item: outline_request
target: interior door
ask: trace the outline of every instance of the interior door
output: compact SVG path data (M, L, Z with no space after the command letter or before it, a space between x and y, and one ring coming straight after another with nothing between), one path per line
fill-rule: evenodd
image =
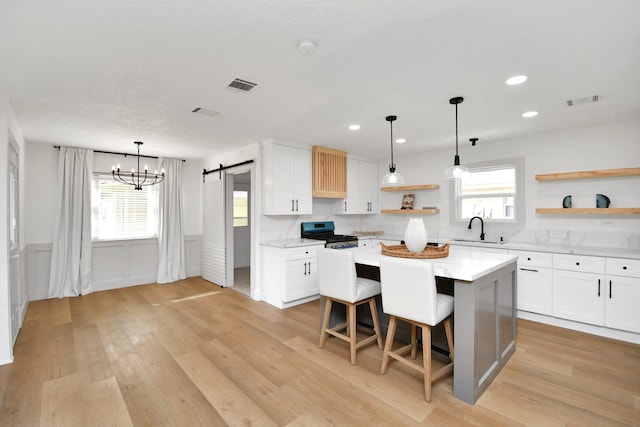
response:
M225 217L227 204L226 195L226 173L213 173L206 176L203 186L203 228L201 269L203 278L225 288L229 282L228 273L227 237Z
M17 147L11 134L10 136L9 152L9 229L9 237L10 259L9 266L10 288L11 332L12 344L15 343L23 318L22 314L23 300L25 296L22 291L20 269L20 262L19 223L19 187L18 174L19 156Z

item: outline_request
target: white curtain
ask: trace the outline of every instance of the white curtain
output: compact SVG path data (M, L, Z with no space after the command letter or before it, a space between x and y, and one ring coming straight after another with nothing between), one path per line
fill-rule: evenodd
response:
M91 277L91 251L92 247L91 224L91 178L93 167L93 150L75 148L61 147L59 155L58 182L58 196L55 217L53 243L48 298L59 298L82 295L93 292Z
M158 257L158 274L157 283L169 283L186 278L184 239L184 222L182 208L181 186L182 182L182 163L181 159L159 158L159 169L165 168L165 177L164 182L160 184L159 203Z

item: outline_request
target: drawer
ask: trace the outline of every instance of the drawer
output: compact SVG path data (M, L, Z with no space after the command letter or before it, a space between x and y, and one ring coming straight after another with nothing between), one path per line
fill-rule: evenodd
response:
M616 275L630 277L636 277L640 278L640 260L633 259L615 258L606 258L606 274L611 275Z
M557 254L553 254L553 268L557 269L593 273L605 273L605 258L601 257L577 255Z
M318 248L322 248L325 246L317 246L307 246L287 249L285 259L287 261L308 258L313 258L316 256L316 252Z
M518 266L527 266L546 267L551 268L553 264L552 261L552 254L545 252L526 251L516 250L508 250L509 254L518 256Z

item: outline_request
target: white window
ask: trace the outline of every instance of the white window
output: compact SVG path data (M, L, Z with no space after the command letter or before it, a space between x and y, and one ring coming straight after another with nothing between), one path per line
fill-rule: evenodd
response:
M248 215L248 191L241 191L233 190L233 223L234 227L239 227L248 226L249 222Z
M498 222L515 224L519 223L523 224L524 202L523 159L510 159L471 165L467 165L471 174L456 180L454 187L455 221L467 221L473 217L478 216L489 222Z
M141 190L136 190L131 186L115 182L111 175L101 174L96 174L93 179L92 192L92 240L140 239L157 237L158 225L159 197L159 185L146 186Z

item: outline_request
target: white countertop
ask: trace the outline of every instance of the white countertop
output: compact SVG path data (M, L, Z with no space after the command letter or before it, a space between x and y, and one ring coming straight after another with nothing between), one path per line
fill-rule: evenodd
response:
M511 242L487 243L483 243L479 241L456 241L452 238L442 238L429 238L430 242L438 243L442 244L447 243L454 245L473 247L501 249L523 250L553 253L598 256L635 259L640 259L640 249L587 246L547 244L539 243ZM384 235L370 236L380 240L397 240L399 241L405 238L401 235ZM365 240L368 236L363 236Z
M474 281L513 262L517 262L517 256L513 255L455 250L457 249L451 246L448 257L442 258L420 260L416 259L417 262L432 262L434 266L434 272L436 276L445 277L458 280L467 281ZM379 266L382 255L379 248L350 248L345 250L352 252L356 263L374 266Z
M291 248L309 246L318 245L324 247L326 242L323 240L300 238L295 238L293 239L288 239L274 240L261 242L261 245L265 246L269 246L279 248Z
M619 258L640 259L640 249L613 248L607 247L555 245L549 244L517 242L491 243L483 243L479 241L466 241L462 242L447 238L430 238L429 241L439 243L449 243L453 246L458 245L472 247L502 249L523 250L564 254L587 255ZM297 238L288 239L265 241L261 243L262 245L280 248L290 248L325 244L325 240L320 240ZM361 236L360 240L371 238L375 238L381 240L395 240L399 241L405 238L400 235L376 235L372 236Z

